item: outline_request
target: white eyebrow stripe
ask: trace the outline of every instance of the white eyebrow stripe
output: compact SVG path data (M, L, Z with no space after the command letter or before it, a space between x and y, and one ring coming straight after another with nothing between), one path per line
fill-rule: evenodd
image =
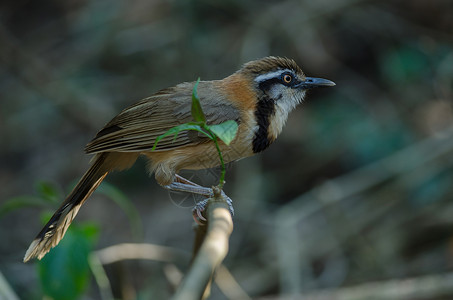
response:
M287 69L282 69L284 70L280 70L270 73L263 74L256 77L254 81L260 83L258 82L263 82L270 79L275 78L279 76L281 76L282 73L287 72L291 72L291 71Z

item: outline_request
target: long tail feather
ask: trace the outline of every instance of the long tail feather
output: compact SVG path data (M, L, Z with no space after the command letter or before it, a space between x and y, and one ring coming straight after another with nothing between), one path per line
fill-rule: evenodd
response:
M25 254L24 263L33 258L41 259L47 253L60 242L69 226L77 214L81 206L100 184L110 170L106 165L106 160L109 153L104 153L97 156L93 164L81 179L77 185L33 241Z

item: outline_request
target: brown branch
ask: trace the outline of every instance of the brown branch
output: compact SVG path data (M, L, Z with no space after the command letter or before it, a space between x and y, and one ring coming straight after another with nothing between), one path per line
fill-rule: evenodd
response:
M191 268L180 285L173 299L204 299L210 294L210 285L215 271L220 265L228 252L228 240L234 227L228 205L221 195L221 191L214 187L214 197L209 199L206 211L207 226L200 224L197 228L196 240L194 248L193 262ZM110 287L104 271L102 265L110 264L119 261L131 259L149 259L170 262L181 259L183 254L171 248L147 244L119 244L95 252L96 261L93 260L92 268L93 272L104 295L103 299L111 299ZM234 287L235 294L242 295L247 300L246 294L224 268L221 273L226 277L230 287Z
M215 197L209 199L206 211L208 226L197 226L200 227L207 227L207 230L203 228L198 229L197 238L201 238L203 241L200 247L195 246L196 253L191 267L173 298L175 300L205 299L210 294L210 284L216 269L221 263L225 257L228 251L228 240L233 228L233 224L230 212L226 201L221 197L221 193L214 191Z
M101 250L96 251L96 255L102 265L105 265L124 260L133 260L140 259L153 260L167 262L181 261L187 258L186 252L175 250L174 248L161 246L150 244L140 244L124 243L105 248Z
M110 300L114 299L111 286L103 265L106 265L126 260L152 260L171 263L187 261L188 253L174 249L174 248L150 244L143 244L124 243L115 245L93 252L89 260L90 266L100 291L101 299L106 300ZM175 281L180 281L174 277L168 279L173 286L175 286Z
M244 290L238 283L233 276L223 264L218 267L216 271L215 282L217 286L226 297L228 299L236 299L247 300L252 299Z

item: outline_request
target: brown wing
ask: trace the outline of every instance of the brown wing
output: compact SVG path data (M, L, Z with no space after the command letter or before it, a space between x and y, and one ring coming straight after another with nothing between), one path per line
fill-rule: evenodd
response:
M88 153L94 153L108 151L133 152L150 151L155 143L156 138L163 134L173 127L185 123L193 121L191 114L191 96L194 83L184 83L172 88L166 89L127 108L109 122L84 149ZM200 81L198 91L201 104L207 119L207 124L218 124L228 120L239 121L239 111L223 99L219 98L206 100L209 94L210 83ZM197 144L209 141L206 137L194 131L181 131L175 140L173 136L162 139L156 147L156 151L164 151L192 144Z

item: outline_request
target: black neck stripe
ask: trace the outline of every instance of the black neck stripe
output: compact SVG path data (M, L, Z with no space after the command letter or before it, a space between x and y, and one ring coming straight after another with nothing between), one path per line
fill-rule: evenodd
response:
M275 107L274 100L270 98L267 94L263 94L260 98L257 105L255 112L255 116L258 127L258 129L255 133L252 144L254 153L260 152L266 149L273 141L269 139L268 132L270 123L270 119L275 113Z
M257 104L255 112L255 116L258 127L258 129L255 133L254 138L252 144L254 153L260 152L266 149L273 142L275 138L269 138L269 131L270 121L271 117L275 115L276 110L275 106L275 102L279 100L283 96L280 94L277 99L273 99L269 94L270 89L277 84L281 84L281 77L275 77L259 82L258 86L260 95L259 100Z

